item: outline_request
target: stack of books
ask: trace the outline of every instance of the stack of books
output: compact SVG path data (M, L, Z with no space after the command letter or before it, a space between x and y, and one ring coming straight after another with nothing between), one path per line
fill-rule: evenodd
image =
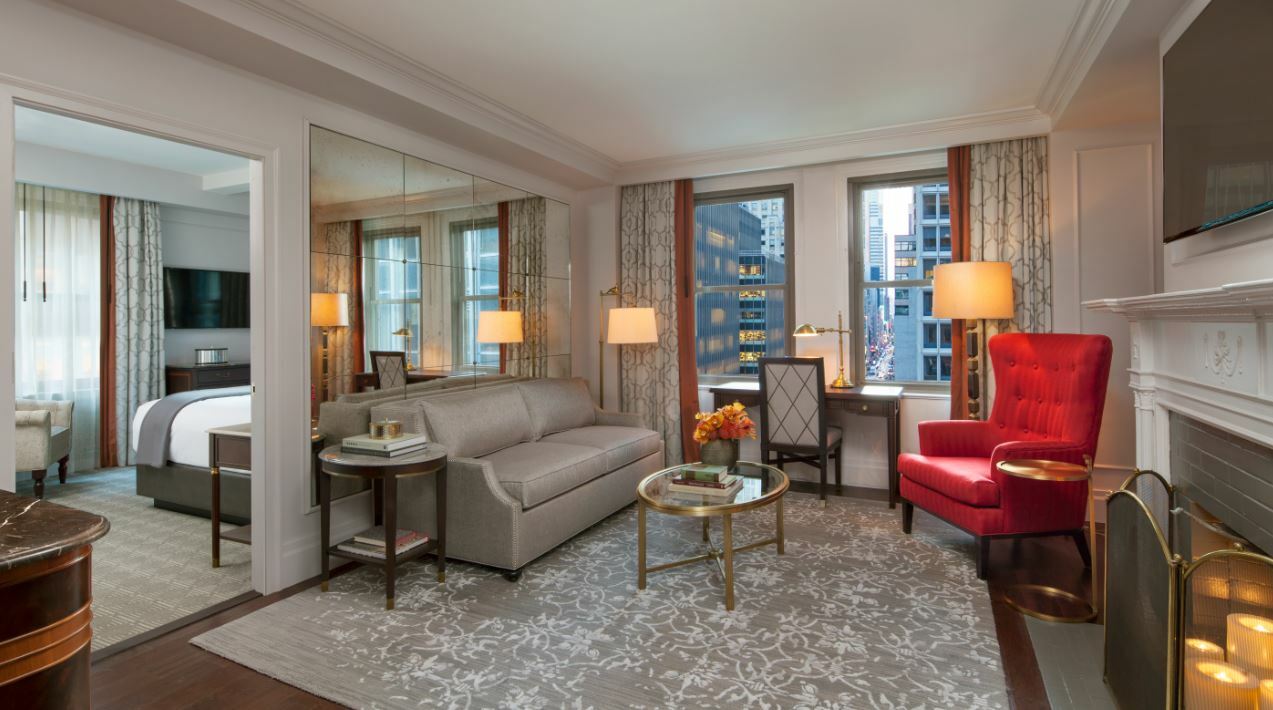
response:
M375 526L355 535L351 540L337 545L337 549L344 551L386 560L385 531L384 526ZM429 538L426 534L411 530L397 529L396 554L398 555L428 542Z
M730 474L728 467L699 464L683 468L676 477L672 478L668 488L671 492L713 496L718 497L730 497L743 487L743 480L741 476Z
M420 434L404 434L397 437L378 439L365 434L343 438L341 446L342 453L369 455L391 458L418 452L423 450L427 447L428 441L427 436Z

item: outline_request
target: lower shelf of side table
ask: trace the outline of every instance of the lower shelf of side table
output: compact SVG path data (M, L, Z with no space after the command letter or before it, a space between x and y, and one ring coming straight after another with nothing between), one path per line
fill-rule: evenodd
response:
M251 525L247 525L220 531L220 539L224 541L229 541L248 545L252 544L251 535Z
M350 538L328 548L328 552L330 556L346 559L369 565L384 567L387 563L387 559L339 549L339 545L349 544L354 540ZM395 565L399 565L425 555L436 555L438 546L437 540L431 540L418 546L397 554L395 560Z

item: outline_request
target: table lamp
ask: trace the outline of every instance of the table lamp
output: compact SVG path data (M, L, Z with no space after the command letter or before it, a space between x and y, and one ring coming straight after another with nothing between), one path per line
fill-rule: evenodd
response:
M945 319L961 319L974 324L967 332L968 392L968 410L970 418L980 419L978 362L981 321L988 319L1011 319L1014 315L1014 297L1010 262L969 261L936 265L933 276L933 317Z
M603 328L605 319L604 299L608 296L618 297L621 305L624 294L616 286L601 293L601 300L599 331L606 334L599 340L599 406L604 408L604 387L605 377L604 354L606 345L645 344L658 342L657 322L654 309L647 307L618 307L610 309L608 328Z
M843 327L842 312L837 311L837 327L820 327L807 323L802 324L795 329L792 334L796 337L811 337L830 332L838 333L838 374L836 379L829 385L834 388L853 388L852 382L846 378L844 364L844 334L853 332Z
M349 327L348 295L344 293L311 293L311 326L321 328L322 339L321 344L321 364L320 401L326 401L326 395L329 365L329 334L332 327Z
M404 353L405 351L405 371L413 370L412 359L411 340L412 334L410 329L405 326L394 331L391 335L405 338Z
M521 311L497 310L479 311L477 334L477 342L482 343L493 343L504 344L521 343L525 340L522 324L522 315Z

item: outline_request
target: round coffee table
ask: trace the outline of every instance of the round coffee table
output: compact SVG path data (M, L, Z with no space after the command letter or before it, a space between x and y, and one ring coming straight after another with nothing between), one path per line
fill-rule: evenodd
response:
M731 496L726 497L669 491L670 482L691 464L672 467L650 475L638 485L638 589L646 589L647 574L708 560L717 564L724 579L726 611L733 611L735 604L733 562L733 554L775 544L778 555L785 553L783 511L783 496L789 488L789 479L781 469L759 463L740 461L729 472L743 477L743 487ZM703 555L647 567L646 560L647 508L669 515L703 518L703 540L708 547ZM774 537L735 548L733 544L732 518L734 514L756 509L771 504L776 505L776 533ZM714 516L722 519L723 538L720 549L716 547L710 537L710 520Z
M1045 621L1069 623L1084 623L1097 617L1097 610L1090 602L1075 594L1052 586L1040 584L1015 584L1005 592L1004 600L1012 607L1020 612ZM1095 550L1094 525L1094 498L1092 489L1090 459L1088 465L1037 459L1003 460L997 464L998 471L1006 475L1033 480L1057 482L1088 482L1089 550ZM1041 604L1053 607L1053 612L1039 610Z

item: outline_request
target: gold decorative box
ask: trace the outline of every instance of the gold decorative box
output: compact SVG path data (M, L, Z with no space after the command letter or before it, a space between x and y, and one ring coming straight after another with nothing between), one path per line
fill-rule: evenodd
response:
M371 422L369 434L371 438L380 440L398 438L402 433L402 426L400 421L386 419L384 420Z

